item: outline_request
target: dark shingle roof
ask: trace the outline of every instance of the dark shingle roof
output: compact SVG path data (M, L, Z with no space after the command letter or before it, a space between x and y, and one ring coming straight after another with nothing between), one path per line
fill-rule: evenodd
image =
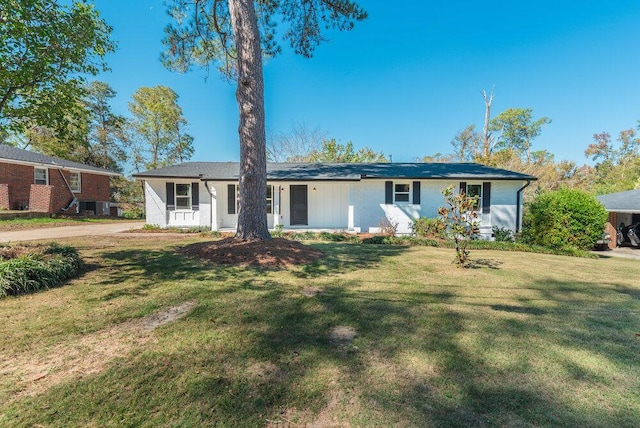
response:
M358 181L364 179L450 179L519 180L537 180L533 176L473 163L320 163L268 163L267 168L267 179L273 181ZM181 164L134 174L138 178L189 178L214 181L238 181L239 169L239 162L189 162Z
M623 212L640 213L640 189L602 195L596 197L604 206L608 211L615 212Z
M116 176L121 174L101 168L86 165L51 156L41 154L29 151L4 144L0 144L0 162L14 163L17 162L31 164L38 166L43 166L79 170L90 172L98 174L103 174Z

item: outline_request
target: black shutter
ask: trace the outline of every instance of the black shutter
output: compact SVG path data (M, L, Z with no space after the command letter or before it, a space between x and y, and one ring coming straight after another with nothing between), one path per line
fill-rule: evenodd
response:
M491 198L491 183L489 182L484 182L483 184L482 197L482 213L485 214L489 214L490 212Z
M418 181L414 181L413 184L413 204L415 205L419 205L420 203L420 182Z
M465 182L460 182L459 186L459 190L460 194L464 193L465 195L467 192L467 183Z
M166 182L166 196L167 210L175 210L175 187L173 182Z
M194 210L198 210L199 208L199 182L195 182L191 184L191 201L192 209Z
M228 214L236 214L236 186L233 184L229 184L228 187Z
M393 204L393 182L391 181L386 181L385 184L385 204Z

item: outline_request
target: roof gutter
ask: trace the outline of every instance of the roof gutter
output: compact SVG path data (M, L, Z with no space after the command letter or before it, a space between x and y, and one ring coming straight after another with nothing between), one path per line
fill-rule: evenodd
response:
M522 192L531 184L531 180L527 180L527 183L517 191L516 222L516 233L520 232L521 226L520 222L521 214L521 206Z

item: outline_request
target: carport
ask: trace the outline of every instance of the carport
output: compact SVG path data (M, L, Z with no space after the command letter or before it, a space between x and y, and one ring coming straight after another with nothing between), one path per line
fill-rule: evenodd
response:
M628 225L640 223L640 189L602 195L596 197L603 205L609 214L606 230L613 238L610 247L615 249L615 237L617 229L622 223Z

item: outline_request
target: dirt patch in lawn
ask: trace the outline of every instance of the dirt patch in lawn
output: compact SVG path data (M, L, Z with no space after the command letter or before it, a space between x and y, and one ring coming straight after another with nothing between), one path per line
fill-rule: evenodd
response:
M41 354L27 353L20 355L2 356L0 360L0 376L12 379L17 391L10 396L15 399L25 396L33 396L44 392L51 387L75 379L81 379L86 376L102 372L113 359L124 356L134 348L153 340L152 331L158 327L186 316L198 303L192 301L188 301L179 305L167 308L149 316L125 322L81 337L71 343L60 344Z
M7 260L15 258L32 253L38 252L42 252L44 247L16 245L0 245L0 260Z
M267 241L243 241L232 238L222 239L223 240L196 243L183 247L181 251L188 256L211 262L230 265L238 265L245 266L249 265L272 268L279 268L307 264L322 257L323 253L319 250L297 241L293 241L277 237Z

